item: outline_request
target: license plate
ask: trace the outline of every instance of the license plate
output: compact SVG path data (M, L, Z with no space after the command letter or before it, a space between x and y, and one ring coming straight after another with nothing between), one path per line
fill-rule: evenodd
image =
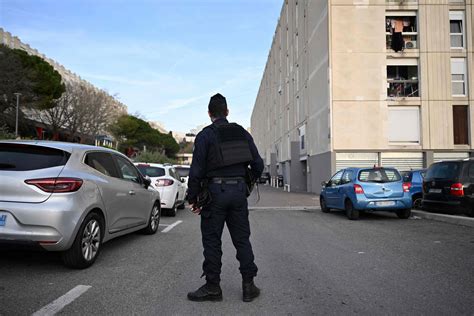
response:
M395 202L393 201L382 201L380 202L376 202L376 205L379 206L394 206L395 204Z
M433 188L429 190L429 193L441 193L442 191L442 189L433 189Z
M6 224L7 215L0 215L0 226L5 226Z

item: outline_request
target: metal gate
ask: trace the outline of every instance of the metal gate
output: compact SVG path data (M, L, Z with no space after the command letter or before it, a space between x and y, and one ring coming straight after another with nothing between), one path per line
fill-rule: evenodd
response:
M458 160L465 159L469 158L469 153L465 152L435 152L434 155L434 162L447 161Z
M372 167L379 164L378 157L378 153L336 153L336 171L346 168L353 167L362 167L360 168L368 167Z
M407 153L397 152L381 152L381 158L382 166L387 167L391 167L395 168L400 171L406 171L420 169L424 168L424 160L422 152Z

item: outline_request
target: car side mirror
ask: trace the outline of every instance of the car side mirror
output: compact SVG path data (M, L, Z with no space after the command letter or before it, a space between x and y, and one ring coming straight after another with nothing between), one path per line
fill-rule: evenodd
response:
M147 175L143 180L144 186L146 189L151 185L151 180Z
M321 184L322 187L326 187L328 184L328 182L326 181L322 181Z

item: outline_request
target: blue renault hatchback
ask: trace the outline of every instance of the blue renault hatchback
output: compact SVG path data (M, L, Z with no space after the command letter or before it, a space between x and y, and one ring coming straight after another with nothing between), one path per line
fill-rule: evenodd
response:
M401 171L401 175L404 181L404 185L409 187L409 191L412 198L412 207L415 209L420 209L422 205L423 195L423 181L426 173L426 169L420 169L422 170Z
M395 212L399 218L406 219L410 217L411 213L412 200L410 193L410 188L404 183L400 174L396 169L390 168L375 167L373 168L349 168L338 171L329 181L322 183L323 188L320 197L321 210L326 213L333 209L345 210L347 217L352 220L359 219L359 211L386 211Z

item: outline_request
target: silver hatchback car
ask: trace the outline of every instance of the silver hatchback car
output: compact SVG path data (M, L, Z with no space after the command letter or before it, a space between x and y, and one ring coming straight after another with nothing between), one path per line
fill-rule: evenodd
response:
M67 266L75 268L86 268L93 264L100 252L102 243L119 236L135 231L140 230L146 234L154 234L158 229L161 213L159 193L150 186L150 181L144 178L127 157L115 151L100 147L68 143L40 141L0 141L0 243L27 244L38 245L49 251L62 251L62 259Z

